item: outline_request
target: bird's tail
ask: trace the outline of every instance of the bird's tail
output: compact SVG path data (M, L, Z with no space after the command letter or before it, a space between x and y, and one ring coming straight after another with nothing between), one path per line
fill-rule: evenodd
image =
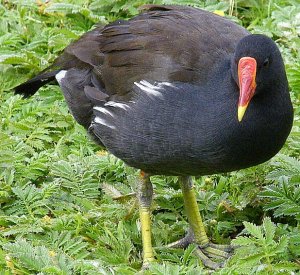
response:
M16 94L20 94L24 96L26 98L31 96L35 94L39 89L41 87L50 82L55 81L56 81L55 76L60 70L56 70L52 71L42 71L41 73L18 86L14 89Z

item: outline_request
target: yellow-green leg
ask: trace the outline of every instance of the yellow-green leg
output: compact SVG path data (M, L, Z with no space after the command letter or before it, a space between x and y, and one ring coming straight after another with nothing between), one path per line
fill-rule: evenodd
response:
M154 257L151 239L151 210L150 210L153 197L153 189L152 184L150 180L150 176L141 171L141 179L139 185L138 193L137 195L139 203L139 211L140 215L141 229L143 249L143 267L147 267L150 262L154 261Z
M181 177L180 180L181 187L183 195L184 203L185 210L187 215L190 226L194 235L194 239L197 244L204 246L208 244L209 242L202 219L200 213L197 203L195 193L192 182L190 177Z
M197 203L195 193L192 182L191 177L181 177L179 178L183 195L185 209L188 219L190 225L190 229L187 235L182 239L169 245L169 247L180 247L184 248L192 243L196 243L198 247L195 252L197 256L201 259L205 266L216 269L222 266L222 263L218 263L211 260L210 258L227 258L230 256L229 252L233 249L229 246L224 245L216 245L209 242Z

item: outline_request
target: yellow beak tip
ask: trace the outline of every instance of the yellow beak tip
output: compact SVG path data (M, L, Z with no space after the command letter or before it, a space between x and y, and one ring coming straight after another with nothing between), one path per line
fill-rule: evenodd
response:
M239 106L238 109L238 121L241 122L243 118L247 108L247 105L243 106Z

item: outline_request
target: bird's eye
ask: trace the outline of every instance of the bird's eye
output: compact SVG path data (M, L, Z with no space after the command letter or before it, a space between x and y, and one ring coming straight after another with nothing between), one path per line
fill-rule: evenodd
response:
M263 66L266 67L269 65L269 58L266 58L263 63Z

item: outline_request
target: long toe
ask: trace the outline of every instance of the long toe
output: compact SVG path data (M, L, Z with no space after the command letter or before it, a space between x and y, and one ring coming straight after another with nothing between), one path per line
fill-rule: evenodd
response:
M195 250L195 254L198 256L205 266L212 269L216 269L220 268L224 266L225 260L231 257L233 251L233 247L229 245L221 245L210 243L207 244L202 246L198 245L197 249Z
M177 241L171 243L167 245L167 248L180 248L184 249L188 247L191 244L195 242L194 240L194 236L193 232L189 229L189 230L185 237L182 238Z
M201 260L204 265L209 268L214 270L223 267L226 259L230 258L233 252L234 247L230 245L226 245L216 244L210 242L204 245L197 245L195 252L196 256ZM185 249L188 245L192 244L196 244L193 232L189 230L186 236L181 239L177 241L167 245L168 248L181 248Z
M198 247L195 251L196 256L198 256L200 260L201 260L204 265L205 266L211 269L215 270L220 268L223 267L224 263L222 262L216 262L210 259L207 255L203 253L202 249Z
M208 257L213 258L219 258L228 259L232 254L221 249L212 247L210 243L208 246L202 249L203 253L207 255Z
M224 251L225 252L229 252L227 253L233 252L235 247L231 245L227 245L219 244L209 243L209 247Z

